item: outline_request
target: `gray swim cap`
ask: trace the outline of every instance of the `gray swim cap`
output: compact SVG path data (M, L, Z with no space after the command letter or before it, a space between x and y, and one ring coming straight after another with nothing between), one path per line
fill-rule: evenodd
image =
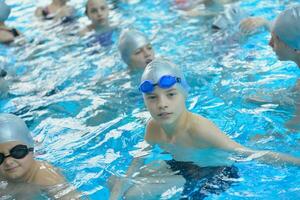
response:
M215 27L221 29L231 28L237 25L239 25L240 21L248 16L247 12L240 8L241 7L237 4L233 4L225 8L224 12L216 17L216 18L213 22L213 27Z
M17 141L21 142L29 147L33 147L34 146L34 142L32 137L25 123L22 119L15 115L11 114L1 113L0 116L0 144L8 142Z
M186 96L188 95L189 87L182 72L178 66L165 59L160 58L156 58L146 66L141 79L141 83L147 80L152 82L153 83L157 83L162 76L168 75L177 77L181 79L181 82L175 84L175 87Z
M9 16L11 9L4 1L5 0L0 0L0 21L2 22L6 21Z
M150 42L146 36L142 33L136 30L126 30L121 33L119 40L118 48L122 58L127 65L131 64L130 63L130 58L136 49L140 48L148 44L150 44Z
M287 45L292 48L298 50L300 50L300 6L296 6L288 9L282 12L276 19L273 26L273 30L276 35Z

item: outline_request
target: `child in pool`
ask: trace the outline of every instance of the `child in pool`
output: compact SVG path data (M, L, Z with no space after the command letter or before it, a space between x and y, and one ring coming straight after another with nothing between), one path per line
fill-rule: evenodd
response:
M74 7L67 5L67 2L70 0L52 0L51 4L45 7L38 7L35 12L35 15L45 20L52 20L50 19L58 20L62 20L62 22L67 22L73 19L74 17L75 10Z
M103 46L108 46L113 43L112 40L112 36L115 29L115 27L111 26L108 19L109 13L109 9L106 0L88 0L86 6L85 13L91 22L91 24L87 26L87 27L80 31L80 35L82 36L93 31L94 42L98 42Z
M64 178L54 167L47 163L35 160L33 156L34 148L34 143L32 138L26 125L22 119L14 115L1 113L0 116L0 179L2 183L5 183L5 187L0 189L0 196L5 195L9 195L14 198L19 199L33 199L40 194L41 191L48 193L48 196L57 199L80 199L80 195L74 190L64 195L58 195L58 192L67 188L66 180Z
M283 61L291 61L295 63L300 68L300 6L295 6L284 11L272 22L260 17L250 18L243 21L241 25L241 29L245 32L251 32L259 27L263 26L270 30L271 34L271 38L269 44L277 56L278 60ZM267 98L263 96L260 97L259 95L249 98L249 100L256 102L264 103L271 103L267 99L271 99L272 103L280 103L282 99L282 95L278 95L271 94L265 94L272 97ZM300 111L300 107L297 103L296 110L296 114L295 118L288 122L288 126L293 127L299 127ZM300 91L300 81L298 80L296 85L293 91ZM298 100L295 101L298 102Z
M288 164L300 166L300 159L283 154L269 151L258 151L249 149L234 141L221 131L209 120L202 116L189 112L186 108L185 102L188 92L188 86L182 73L178 67L168 61L161 59L155 59L146 67L142 77L139 89L143 94L145 104L152 117L148 123L146 129L145 140L152 145L158 145L173 156L174 160L168 161L167 162L171 169L176 171L186 179L183 195L187 194L191 195L196 199L203 199L207 193L219 193L225 190L232 184L231 180L238 177L237 170L233 165L233 161L225 157L221 158L217 156L219 152L233 153L238 155L249 156L263 162L270 164ZM123 180L118 180L111 192L111 199L117 199L124 195L139 195L138 190L133 187L126 191ZM206 179L201 187L194 193L189 189L188 185L194 185L192 179L198 180L205 177ZM127 176L131 176L143 163L140 159L136 159L128 170ZM194 155L199 150L216 149L216 154L204 153L200 156ZM219 188L213 189L216 184Z
M10 14L11 9L10 8L4 1L5 0L0 0L0 43L8 44L12 42L19 36L20 36L20 32L16 29L14 28L10 28L5 25L5 21L6 21Z
M149 63L154 59L155 55L150 42L146 36L142 33L136 30L126 30L121 33L119 40L118 48L121 55L123 61L127 64L130 69L144 69L148 63Z

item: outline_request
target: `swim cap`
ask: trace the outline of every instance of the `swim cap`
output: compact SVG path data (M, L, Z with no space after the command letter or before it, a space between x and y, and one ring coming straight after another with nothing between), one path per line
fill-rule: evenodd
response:
M11 114L1 113L0 116L0 144L3 143L15 141L19 141L25 144L29 147L33 147L34 145L33 139L29 132L29 131L25 123L22 119L15 115Z
M141 83L147 80L153 82L153 83L157 83L161 77L167 75L177 77L181 79L181 82L175 84L175 87L186 96L187 96L189 89L189 87L182 72L178 66L165 59L160 58L156 58L146 66L141 79Z
M11 9L4 1L5 0L0 0L0 21L2 22L6 21L9 16Z
M122 58L127 65L130 65L130 58L136 49L140 48L148 44L150 44L150 42L146 36L142 33L136 30L126 30L121 33L119 40L118 48Z
M241 22L240 21L248 16L248 15L243 9L242 10L238 4L234 4L225 8L224 12L218 16L216 18L214 21L212 26L215 28L221 29L225 29L232 26L237 25Z
M281 13L276 19L273 26L273 30L274 32L280 39L282 41L287 45L292 48L298 50L300 50L300 6L296 6L286 10Z

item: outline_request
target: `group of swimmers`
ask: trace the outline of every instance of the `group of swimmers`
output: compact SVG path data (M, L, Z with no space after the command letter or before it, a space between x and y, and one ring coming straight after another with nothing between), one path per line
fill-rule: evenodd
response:
M224 133L212 122L204 117L187 110L185 102L188 96L190 88L179 66L166 59L156 57L149 40L142 32L135 30L124 30L119 37L118 48L122 59L130 68L144 70L138 87L151 117L146 126L145 140L150 146L158 145L165 151L171 154L174 159L160 162L158 167L150 164L145 166L143 157L135 158L128 170L125 178L113 177L109 180L111 193L110 199L115 200L123 198L130 199L156 199L165 191L173 187L182 187L183 191L178 198L195 199L203 199L210 193L218 194L224 191L234 183L234 179L239 178L238 170L234 165L234 160L230 159L232 154L256 159L261 162L274 165L289 165L300 166L300 159L288 155L270 151L260 151L250 149L234 141ZM0 188L0 195L15 195L16 199L24 199L22 195L29 190L31 195L29 199L35 199L33 189L45 192L50 198L61 199L84 199L83 195L70 186L56 168L45 162L41 162L34 159L34 144L33 139L24 121L17 115L2 113L0 117L0 180L7 183L3 194ZM300 5L285 10L272 23L260 17L247 18L240 21L242 30L246 32L252 26L266 26L271 32L271 39L269 43L279 60L289 60L295 62L300 68ZM108 24L108 4L103 0L88 0L86 6L86 14L91 21L90 25L79 33L83 35L93 30L102 33L110 33L113 28ZM72 17L74 9L66 4L67 0L53 0L51 4L43 8L37 8L35 14L44 19L69 21ZM2 0L0 6L0 41L6 43L11 42L21 34L16 30L7 27L4 22L9 15L10 9ZM229 13L224 13L212 24L213 28L220 29L224 24L221 20L237 12L231 9ZM0 73L0 82L7 75L3 69ZM59 196L57 191L68 188L69 193L63 193ZM195 151L199 151L199 156L193 156ZM196 184L200 179L204 180L200 184ZM175 1L179 4L188 1ZM187 3L183 9L187 10ZM130 181L132 179L141 181Z

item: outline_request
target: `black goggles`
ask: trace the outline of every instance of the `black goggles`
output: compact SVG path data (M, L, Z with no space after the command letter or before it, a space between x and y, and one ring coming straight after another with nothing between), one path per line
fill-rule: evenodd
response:
M3 153L0 153L0 166L3 163L6 158L11 157L15 159L21 159L27 156L29 152L33 152L34 149L33 148L29 148L25 145L20 145L22 144L18 145L17 145L10 150L9 152L10 154L5 156Z

